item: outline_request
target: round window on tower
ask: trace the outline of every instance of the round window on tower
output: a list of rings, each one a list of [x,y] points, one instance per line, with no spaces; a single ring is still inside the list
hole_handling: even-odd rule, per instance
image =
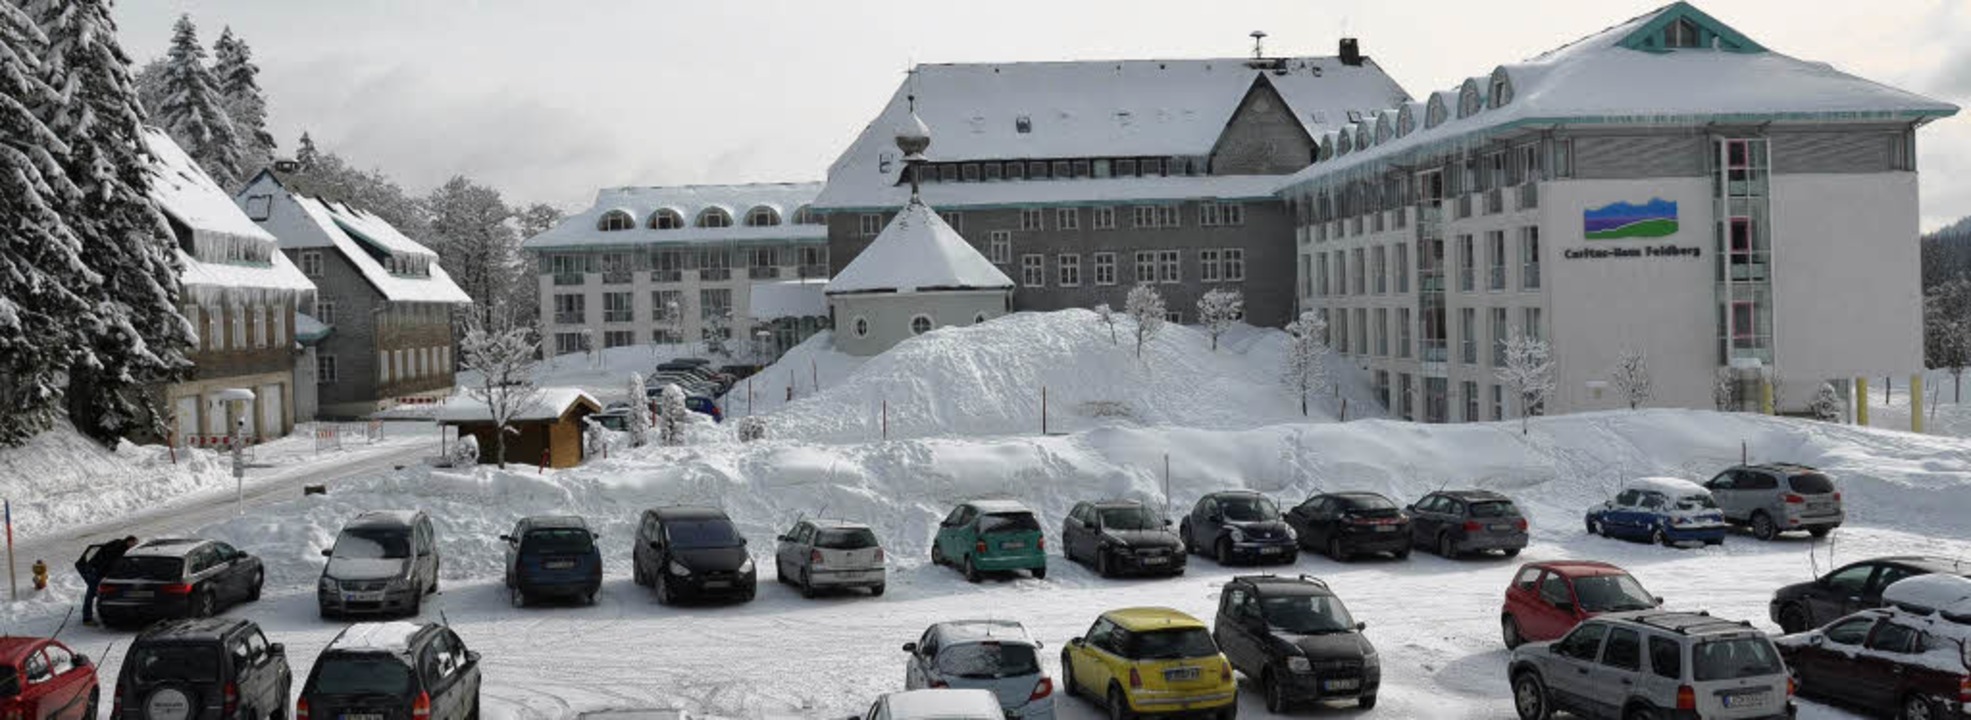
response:
[[[930,331],[933,327],[933,322],[930,316],[921,314],[912,318],[910,322],[910,327],[913,335],[920,335]]]
[[[862,317],[856,317],[853,322],[853,331],[855,336],[859,338],[866,337],[869,332],[869,324],[866,318]]]
[[[983,312],[976,314],[974,320],[974,324],[980,324],[988,320],[988,316]]]

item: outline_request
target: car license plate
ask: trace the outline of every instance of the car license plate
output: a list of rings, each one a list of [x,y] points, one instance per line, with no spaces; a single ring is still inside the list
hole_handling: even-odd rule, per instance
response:
[[[342,720],[383,720],[383,715],[379,713],[349,713],[340,715]]]
[[[567,569],[572,568],[576,565],[574,561],[551,561],[544,564],[547,569]]]
[[[1160,557],[1149,557],[1141,559],[1144,565],[1160,565],[1168,563],[1168,558],[1159,556]]]
[[[1263,555],[1274,555],[1282,553],[1282,548],[1278,547],[1264,547],[1258,551]]]
[[[1166,681],[1171,682],[1197,680],[1200,676],[1200,669],[1197,667],[1180,667],[1165,670],[1163,674]]]
[[[1346,691],[1359,689],[1361,683],[1360,679],[1337,679],[1322,681],[1321,686],[1324,691]]]
[[[1763,706],[1771,702],[1773,694],[1769,691],[1756,692],[1727,695],[1722,698],[1724,706],[1728,708],[1742,708]]]
[[[369,602],[381,601],[382,597],[382,592],[350,592],[343,595],[344,601]]]
[[[154,591],[143,590],[141,591],[132,591],[125,593],[126,597],[134,599],[146,599],[154,597],[155,595]]]
[[[1396,530],[1396,526],[1392,525],[1379,525],[1375,527],[1374,532],[1385,533],[1393,532]]]
[[[729,588],[733,584],[729,581],[719,580],[712,580],[704,583],[703,587],[710,589],[716,589]]]
[[[1509,524],[1494,524],[1489,526],[1491,530],[1502,532],[1511,530],[1513,526]]]
[[[1010,542],[1005,542],[1000,545],[1001,549],[1010,550],[1017,550],[1024,549],[1027,545],[1022,541],[1012,541]]]

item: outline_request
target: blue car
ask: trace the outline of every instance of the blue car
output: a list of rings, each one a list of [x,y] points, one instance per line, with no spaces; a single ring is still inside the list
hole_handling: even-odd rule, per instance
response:
[[[1727,528],[1724,516],[1708,490],[1693,482],[1675,478],[1651,477],[1629,481],[1616,498],[1589,510],[1585,518],[1588,533],[1607,537],[1649,541],[1667,546],[1695,544],[1712,545],[1722,544]]]
[[[592,605],[600,588],[603,574],[600,554],[594,542],[596,536],[583,518],[572,516],[535,516],[519,520],[511,534],[499,536],[506,548],[505,583],[514,606],[523,607],[538,598],[550,596],[576,599]]]

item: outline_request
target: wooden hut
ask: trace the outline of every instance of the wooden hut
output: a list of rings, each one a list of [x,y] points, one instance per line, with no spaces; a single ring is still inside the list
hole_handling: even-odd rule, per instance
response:
[[[530,404],[515,415],[511,422],[513,431],[506,437],[506,463],[539,464],[556,468],[573,467],[583,462],[585,418],[602,410],[601,405],[587,393],[575,388],[543,388]],[[497,428],[485,403],[462,393],[447,402],[439,411],[436,419],[442,426],[457,427],[460,437],[470,435],[477,439],[482,464],[496,463],[495,453]]]

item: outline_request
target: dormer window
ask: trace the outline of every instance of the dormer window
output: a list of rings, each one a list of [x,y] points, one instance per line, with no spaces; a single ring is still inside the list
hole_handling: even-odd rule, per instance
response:
[[[812,211],[810,207],[803,205],[796,211],[795,216],[794,223],[800,225],[806,225],[823,224],[824,220],[820,214]]]
[[[724,209],[714,207],[705,209],[698,217],[697,226],[703,228],[724,228],[732,226],[732,218]]]
[[[1015,121],[1015,126],[1017,134],[1029,134],[1032,130],[1032,122],[1029,116],[1025,115],[1019,115]]]
[[[597,227],[598,231],[607,232],[620,231],[632,229],[635,225],[634,219],[626,212],[618,210],[612,210],[607,212],[599,219]]]
[[[776,226],[780,224],[779,214],[770,207],[758,206],[749,211],[746,220],[746,225],[750,227],[761,227]]]
[[[652,214],[649,221],[649,228],[659,230],[671,230],[685,227],[681,216],[676,210],[668,208],[662,208]]]
[[[1666,48],[1700,48],[1698,26],[1687,18],[1679,18],[1665,27],[1664,34],[1664,43]]]

